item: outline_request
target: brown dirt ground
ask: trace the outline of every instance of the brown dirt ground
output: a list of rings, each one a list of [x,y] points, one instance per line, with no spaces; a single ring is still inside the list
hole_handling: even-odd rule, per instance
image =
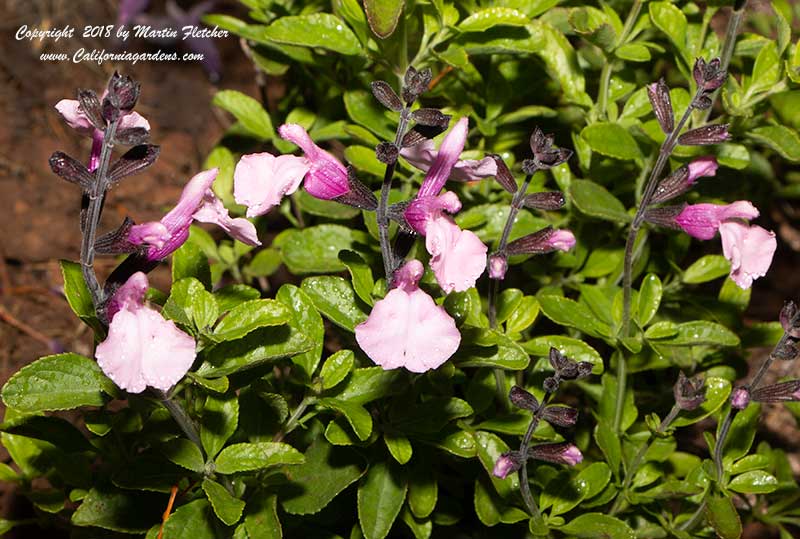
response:
[[[210,106],[210,99],[218,88],[235,88],[257,97],[258,93],[252,70],[234,38],[216,41],[222,50],[225,72],[218,86],[211,84],[199,64],[177,63],[143,63],[132,65],[49,63],[38,60],[41,52],[71,52],[80,46],[99,49],[108,44],[79,37],[59,43],[16,41],[13,34],[20,25],[57,28],[69,23],[79,29],[88,24],[106,24],[115,19],[115,0],[0,0],[0,127],[0,385],[24,365],[58,348],[90,355],[91,339],[86,327],[74,318],[60,291],[62,283],[58,259],[77,259],[80,241],[77,219],[79,195],[73,186],[59,180],[49,171],[48,158],[56,149],[84,159],[88,154],[90,141],[77,136],[61,120],[52,106],[60,99],[73,98],[77,87],[100,89],[116,67],[142,82],[143,91],[137,110],[151,121],[153,142],[162,145],[161,157],[148,173],[128,179],[111,194],[103,216],[102,229],[114,228],[127,214],[139,222],[159,218],[165,208],[172,206],[187,179],[200,170],[204,159],[231,120]],[[749,316],[756,320],[774,320],[785,297],[798,299],[800,234],[796,229],[796,208],[781,202],[769,214],[782,240],[770,275],[756,284]],[[793,417],[777,406],[765,416],[764,427],[773,442],[785,446],[800,469],[800,435]],[[27,510],[6,485],[0,484],[0,517],[9,518]],[[154,272],[154,284],[166,287],[169,275],[165,267]],[[99,259],[97,265],[101,278],[114,266],[113,260]],[[233,1],[220,1],[217,11],[230,12],[238,9]],[[767,537],[754,528],[749,537]],[[163,1],[152,1],[156,11],[162,9]],[[7,455],[0,445],[0,459],[7,462]]]

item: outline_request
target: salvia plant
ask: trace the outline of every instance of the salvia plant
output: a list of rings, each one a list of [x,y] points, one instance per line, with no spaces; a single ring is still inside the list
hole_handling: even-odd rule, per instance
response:
[[[800,351],[800,309],[789,300],[773,321],[744,320],[753,282],[768,273],[779,242],[763,212],[771,198],[797,196],[800,51],[790,32],[796,15],[789,1],[772,1],[769,12],[752,10],[747,2],[379,1],[245,1],[247,19],[207,13],[202,20],[237,34],[262,92],[259,99],[224,89],[212,101],[236,119],[163,219],[146,223],[129,216],[115,230],[99,231],[100,215],[115,186],[150,167],[160,155],[149,122],[134,109],[148,94],[132,78],[115,73],[102,91],[83,90],[54,106],[74,132],[92,139],[88,157],[53,153],[51,169],[81,192],[79,261],[62,261],[65,299],[94,335],[93,358],[67,352],[40,358],[11,377],[1,391],[6,411],[0,430],[13,465],[0,465],[0,478],[16,483],[37,510],[32,519],[0,522],[2,528],[67,529],[73,538],[124,537],[215,539],[442,537],[692,538],[795,537],[800,533],[800,490],[785,450],[757,437],[762,402],[798,412],[800,380],[782,379],[772,365],[790,365]],[[172,269],[170,290],[151,288],[147,274],[166,263]],[[102,280],[93,269],[96,256],[117,256],[118,266]],[[141,3],[122,2],[120,24],[144,18]],[[205,6],[170,16],[199,18]]]

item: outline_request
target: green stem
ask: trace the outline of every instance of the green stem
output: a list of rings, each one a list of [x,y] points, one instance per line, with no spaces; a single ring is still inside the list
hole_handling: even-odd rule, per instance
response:
[[[188,414],[180,404],[164,393],[162,393],[161,403],[170,413],[173,418],[190,441],[192,441],[199,449],[205,460],[206,454],[203,447],[201,439],[195,424]]]
[[[598,97],[597,104],[599,117],[603,119],[607,118],[607,106],[610,83],[612,68],[612,61],[606,58],[603,65],[600,76],[600,83],[598,91]]]
[[[274,435],[273,440],[275,442],[280,442],[290,433],[296,428],[299,423],[299,420],[309,405],[317,400],[313,397],[307,395],[299,404],[287,421],[283,429]]]
[[[541,512],[531,493],[530,488],[527,471],[527,456],[533,434],[540,420],[542,412],[548,403],[552,395],[551,393],[547,393],[540,406],[533,415],[530,423],[521,443],[519,451],[522,459],[522,465],[518,473],[520,488],[520,492],[527,508],[533,519],[540,528],[544,527],[544,523]]]
[[[620,351],[617,360],[617,370],[616,374],[617,380],[617,390],[615,402],[615,408],[613,428],[615,432],[619,433],[621,428],[621,423],[623,414],[627,377],[627,367],[624,353]]]

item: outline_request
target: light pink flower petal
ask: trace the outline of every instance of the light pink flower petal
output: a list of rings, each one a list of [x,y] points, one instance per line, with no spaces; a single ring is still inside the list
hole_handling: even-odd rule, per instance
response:
[[[434,161],[431,165],[418,192],[418,197],[422,197],[438,195],[447,180],[463,149],[466,141],[468,130],[468,117],[462,117],[444,138]]]
[[[377,364],[387,370],[402,367],[412,372],[424,372],[438,367],[453,355],[459,346],[461,337],[453,320],[441,306],[437,306],[430,296],[418,288],[412,286],[392,289],[383,299],[376,302],[370,315],[367,320],[355,328],[356,339],[363,351]]]
[[[419,234],[425,235],[425,229],[427,220],[439,216],[443,210],[449,213],[457,213],[461,208],[461,204],[456,194],[452,192],[446,192],[438,196],[427,196],[414,198],[409,204],[404,213],[404,216],[408,224]]]
[[[704,177],[715,176],[718,168],[718,164],[716,158],[712,156],[704,156],[691,161],[688,166],[689,174],[687,181],[689,184],[693,184],[699,177]]]
[[[719,228],[724,255],[731,263],[731,270],[730,277],[741,289],[749,289],[754,280],[765,275],[770,267],[777,243],[774,233],[757,226],[748,226],[736,221],[730,221],[721,224]]]
[[[249,221],[243,217],[238,217],[233,220],[221,200],[214,196],[214,192],[209,189],[203,199],[203,203],[193,216],[196,222],[215,224],[223,230],[231,237],[249,245],[257,246],[261,244],[256,233],[256,227]]]
[[[121,130],[133,128],[143,128],[148,131],[150,131],[150,123],[142,116],[135,112],[130,112],[121,118],[118,125],[118,130]]]
[[[426,247],[431,256],[430,265],[440,286],[446,294],[455,291],[464,291],[474,286],[476,281],[486,268],[487,261],[486,256],[488,249],[473,232],[466,230],[461,230],[449,216],[440,215],[427,221],[426,228]]]
[[[144,295],[148,285],[146,276],[140,272],[133,275],[112,297],[111,303],[117,310],[112,317],[107,338],[97,346],[95,355],[103,372],[122,389],[132,393],[142,392],[148,386],[163,390],[167,390],[183,378],[195,359],[195,340],[177,328],[173,322],[165,320],[160,313],[144,305]]]
[[[568,251],[574,247],[576,240],[575,236],[570,230],[564,229],[554,230],[554,233],[549,237],[548,242],[555,250]]]
[[[757,218],[760,212],[748,201],[739,201],[726,205],[705,204],[688,205],[675,219],[676,223],[689,235],[699,239],[706,240],[710,239],[714,236],[722,221],[735,218],[750,219]]]
[[[237,203],[242,204],[248,207],[247,216],[252,217],[265,214],[274,206],[278,205],[283,197],[296,191],[310,167],[306,159],[290,155],[283,155],[276,157],[266,152],[256,154],[244,155],[237,164],[234,173],[234,197]]]
[[[495,160],[490,157],[486,157],[480,160],[460,160],[455,163],[451,172],[449,179],[459,181],[474,181],[489,177],[495,176],[497,172],[497,166]],[[431,139],[418,144],[400,149],[400,155],[406,159],[411,165],[420,170],[427,172],[436,159],[437,153],[435,143]]]
[[[194,214],[193,217],[196,221],[215,224],[224,230],[231,237],[249,245],[255,246],[262,245],[258,239],[255,227],[251,222],[244,218],[231,218],[228,211],[220,200],[210,190],[207,190],[201,206]]]
[[[342,195],[350,191],[347,169],[332,155],[315,144],[303,127],[298,124],[284,124],[279,127],[278,131],[281,137],[294,143],[302,149],[310,165],[310,169],[306,175],[304,185],[306,191],[314,197],[328,200]]]
[[[68,125],[72,128],[84,135],[91,136],[95,128],[81,109],[78,100],[64,99],[55,104],[56,109]]]

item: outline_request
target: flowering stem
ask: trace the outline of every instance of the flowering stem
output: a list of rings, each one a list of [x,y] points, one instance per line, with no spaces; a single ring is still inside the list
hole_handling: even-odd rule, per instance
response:
[[[532,179],[533,173],[527,175],[521,186],[516,192],[513,197],[509,213],[497,248],[497,252],[503,252],[507,245],[514,222],[518,213],[522,206],[526,192]],[[499,280],[492,279],[493,283],[491,284],[488,299],[488,315],[491,329],[496,327],[496,300],[499,289]]]
[[[638,451],[627,470],[622,488],[623,497],[618,495],[610,512],[612,516],[618,513],[622,508],[624,497],[627,493],[640,466],[655,437],[651,435],[647,442]],[[678,415],[681,409],[676,402],[665,418],[660,423],[654,434],[657,435],[663,434]]]
[[[199,449],[205,460],[206,456],[198,431],[193,421],[181,405],[165,393],[159,391],[162,404],[170,413],[173,418],[190,441],[192,441]]]
[[[392,276],[396,267],[393,251],[389,239],[389,221],[387,212],[391,185],[396,165],[396,162],[386,164],[386,167],[381,189],[381,194],[378,206],[376,210],[376,216],[379,232],[379,238],[386,279],[386,283],[387,289],[391,286]],[[397,128],[394,142],[395,146],[399,149],[409,121],[410,115],[410,106],[408,103],[400,113],[400,119]]]
[[[104,136],[100,162],[95,175],[95,181],[89,194],[89,203],[86,214],[86,222],[83,234],[81,248],[81,263],[84,280],[91,294],[95,311],[101,307],[104,300],[104,292],[96,276],[93,266],[95,251],[94,245],[105,193],[108,184],[107,173],[119,119],[109,123]]]
[[[520,488],[520,492],[527,508],[532,517],[540,527],[544,526],[541,512],[531,493],[530,488],[527,471],[528,452],[532,436],[540,420],[542,414],[553,393],[546,393],[542,403],[532,416],[531,421],[521,443],[519,450],[522,460],[522,464],[518,474]]]

